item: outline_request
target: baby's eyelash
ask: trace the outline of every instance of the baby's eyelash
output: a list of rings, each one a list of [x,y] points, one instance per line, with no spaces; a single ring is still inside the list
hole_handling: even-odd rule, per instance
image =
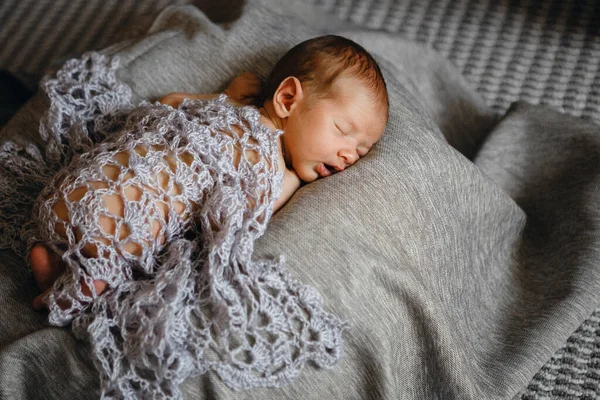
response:
[[[334,124],[337,129],[345,136],[346,135],[344,131],[336,124]]]

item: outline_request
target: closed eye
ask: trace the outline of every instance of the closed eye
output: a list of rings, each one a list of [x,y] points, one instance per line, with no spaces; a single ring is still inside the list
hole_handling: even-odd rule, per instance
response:
[[[334,124],[337,129],[345,136],[346,135],[344,131],[336,124]]]

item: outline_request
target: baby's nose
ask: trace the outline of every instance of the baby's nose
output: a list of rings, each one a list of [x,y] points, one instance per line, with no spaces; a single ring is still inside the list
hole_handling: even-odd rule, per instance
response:
[[[347,167],[348,166],[353,164],[358,160],[359,156],[356,152],[348,151],[344,151],[340,153],[340,155]]]

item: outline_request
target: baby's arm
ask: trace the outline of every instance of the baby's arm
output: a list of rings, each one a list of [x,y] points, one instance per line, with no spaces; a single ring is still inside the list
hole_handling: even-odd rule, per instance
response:
[[[223,93],[227,95],[232,103],[236,105],[246,105],[253,104],[260,93],[261,87],[261,81],[257,76],[249,72],[243,72],[234,79],[224,91]],[[195,94],[178,92],[174,92],[160,98],[159,102],[169,105],[175,108],[185,99],[196,100],[209,100],[219,95],[216,94]]]
[[[283,153],[280,148],[279,153],[279,161],[280,167],[284,172],[282,190],[279,196],[276,200],[274,206],[273,213],[276,213],[291,197],[296,190],[300,187],[301,181],[299,177],[296,172],[292,169],[288,169],[284,158]],[[280,144],[281,147],[281,141]]]
[[[286,168],[284,171],[283,187],[280,196],[276,200],[274,206],[273,213],[277,212],[289,199],[293,194],[300,186],[301,181],[295,171]]]

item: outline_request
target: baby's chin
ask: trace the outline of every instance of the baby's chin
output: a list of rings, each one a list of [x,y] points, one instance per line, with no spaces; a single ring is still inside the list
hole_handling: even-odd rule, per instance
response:
[[[306,183],[314,182],[316,180],[320,178],[320,175],[314,170],[306,168],[307,169],[300,169],[296,170],[296,172],[301,180]]]

